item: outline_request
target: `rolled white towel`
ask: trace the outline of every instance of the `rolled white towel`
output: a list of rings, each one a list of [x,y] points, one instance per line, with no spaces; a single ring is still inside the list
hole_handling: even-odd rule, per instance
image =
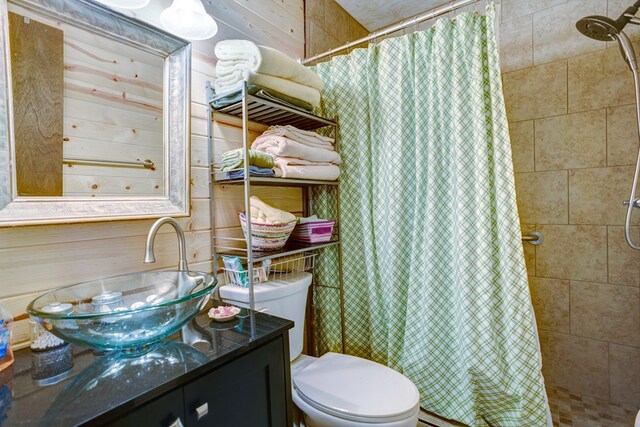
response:
[[[289,223],[296,220],[295,215],[285,211],[273,207],[267,204],[255,196],[251,196],[250,201],[250,214],[252,222],[264,224],[280,224]]]
[[[216,79],[214,83],[215,90],[217,94],[231,92],[240,89],[243,81],[244,80],[251,84],[257,85],[306,102],[314,108],[319,107],[321,95],[317,89],[288,80],[264,74],[254,73],[246,71],[241,74],[241,78],[237,80]]]
[[[274,157],[286,157],[306,160],[318,163],[328,163],[336,165],[340,165],[341,161],[340,155],[337,152],[318,147],[312,147],[281,136],[268,135],[262,135],[255,139],[251,147],[251,149],[268,153]]]
[[[278,77],[311,87],[321,92],[323,85],[321,78],[315,73],[280,51],[264,46],[260,46],[248,40],[225,40],[217,43],[215,47],[215,54],[219,60],[216,69],[217,76],[224,76],[236,70],[247,71]]]

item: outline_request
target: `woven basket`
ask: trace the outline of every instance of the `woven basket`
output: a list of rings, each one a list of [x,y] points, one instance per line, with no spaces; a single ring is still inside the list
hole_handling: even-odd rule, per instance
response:
[[[296,220],[291,222],[283,224],[264,224],[253,222],[251,224],[251,229],[252,249],[260,251],[269,251],[278,250],[284,247],[296,224]],[[239,214],[242,229],[246,239],[247,236],[247,221],[244,213]]]

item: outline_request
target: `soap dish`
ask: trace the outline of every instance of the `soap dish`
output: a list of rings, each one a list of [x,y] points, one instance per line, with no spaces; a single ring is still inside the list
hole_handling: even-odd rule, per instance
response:
[[[220,307],[211,308],[208,313],[208,316],[218,322],[226,322],[231,320],[235,318],[238,313],[240,313],[241,309],[237,307],[233,306],[218,306]]]

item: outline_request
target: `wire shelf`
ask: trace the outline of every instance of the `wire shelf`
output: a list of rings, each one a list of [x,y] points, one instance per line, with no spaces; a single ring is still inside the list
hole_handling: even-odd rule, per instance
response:
[[[305,253],[275,259],[272,262],[270,259],[262,261],[261,265],[253,268],[253,283],[255,284],[273,281],[280,280],[290,275],[313,270],[315,258],[316,254],[309,253]],[[225,284],[233,286],[248,287],[248,273],[246,269],[241,270],[228,268],[222,268],[224,275]]]
[[[276,125],[292,125],[299,129],[310,130],[326,126],[334,126],[337,124],[335,121],[292,107],[258,97],[254,95],[246,95],[247,101],[248,119],[255,122],[271,126]],[[243,109],[242,100],[233,104],[213,110],[236,117],[242,118],[243,114]],[[210,102],[226,95],[222,94],[211,97]]]

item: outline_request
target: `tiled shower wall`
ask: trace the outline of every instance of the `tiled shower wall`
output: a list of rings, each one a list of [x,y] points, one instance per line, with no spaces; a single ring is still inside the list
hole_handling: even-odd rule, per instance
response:
[[[366,36],[368,35],[367,30],[360,24],[334,0],[305,0],[305,7],[306,57],[310,57]]]
[[[615,44],[593,41],[581,35],[575,28],[577,19],[589,15],[605,15],[616,17],[631,4],[632,0],[502,0],[499,44],[500,45],[504,87],[513,151],[518,203],[523,233],[538,230],[544,235],[544,242],[537,247],[524,243],[534,307],[539,328],[543,359],[543,371],[548,384],[568,388],[572,393],[597,396],[614,402],[640,405],[640,251],[633,251],[626,245],[623,231],[625,211],[622,201],[628,198],[638,146],[632,75]],[[635,241],[640,243],[640,214],[636,212],[632,232]],[[633,39],[640,40],[640,27],[628,28]],[[633,44],[640,53],[640,41]]]

